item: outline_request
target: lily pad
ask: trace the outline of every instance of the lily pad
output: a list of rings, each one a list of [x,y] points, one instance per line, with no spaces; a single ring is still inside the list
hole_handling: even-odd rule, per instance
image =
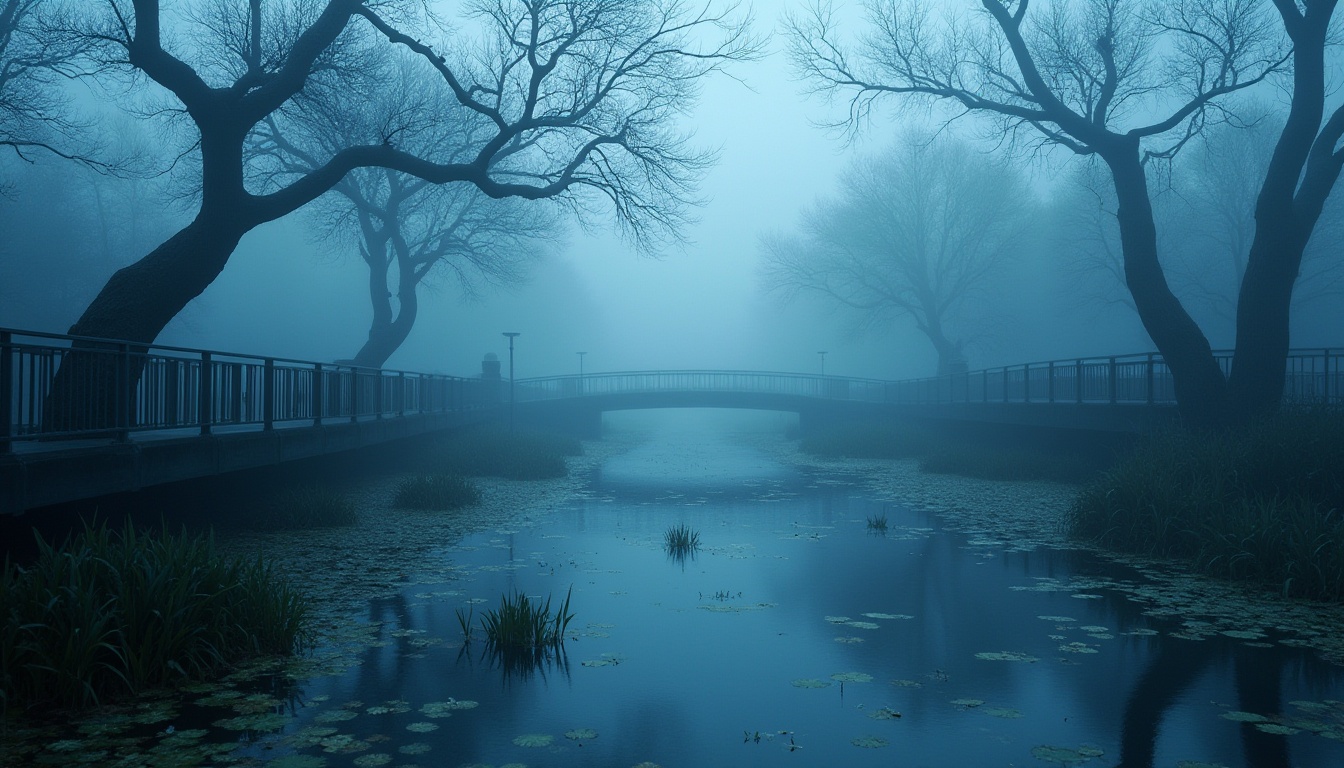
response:
[[[986,707],[979,710],[988,715],[1005,719],[1015,719],[1023,717],[1023,713],[1017,709],[998,707]]]
[[[472,709],[478,706],[478,702],[467,700],[459,700],[451,699],[447,701],[427,703],[420,708],[420,713],[431,718],[443,718],[451,716],[453,711]]]
[[[851,743],[855,746],[863,748],[882,748],[889,746],[889,741],[883,738],[874,736],[864,736],[852,740]]]
[[[1222,713],[1221,717],[1237,722],[1260,723],[1268,722],[1268,718],[1262,715],[1241,711],[1230,711]]]
[[[271,731],[280,730],[292,720],[288,715],[272,713],[266,714],[256,714],[218,720],[212,724],[216,727],[230,730],[243,731]]]
[[[441,727],[436,724],[428,722],[414,722],[406,725],[406,730],[418,733],[424,733],[431,732]]]
[[[964,708],[976,708],[986,703],[982,700],[971,698],[960,698],[949,702],[955,705]]]
[[[847,621],[844,625],[862,629],[879,629],[880,625],[872,622],[858,621]]]
[[[902,717],[900,712],[888,707],[882,707],[869,715],[871,718],[880,720],[899,719]]]
[[[351,710],[343,709],[338,709],[334,710],[330,710],[320,713],[313,718],[314,722],[321,723],[331,723],[345,721],[357,717],[359,713]]]
[[[393,760],[393,756],[385,753],[373,753],[357,757],[352,763],[358,768],[377,768],[388,764]]]
[[[549,734],[524,734],[514,738],[513,743],[518,746],[529,748],[541,748],[549,746],[553,741],[553,736]]]
[[[398,752],[409,755],[414,755],[425,754],[431,750],[431,745],[430,744],[418,742],[398,746]]]
[[[807,678],[809,679],[796,679],[790,682],[794,687],[805,688],[812,688],[816,689],[829,687],[831,683],[823,680]]]
[[[1278,735],[1292,735],[1299,733],[1299,729],[1275,723],[1256,723],[1254,727],[1263,732]]]
[[[595,730],[587,728],[568,730],[564,735],[566,739],[578,741],[587,741],[597,738],[598,734]]]
[[[913,619],[913,615],[883,613],[879,612],[868,612],[861,615],[868,618],[892,620],[901,619]]]
[[[324,768],[327,764],[327,759],[319,756],[305,755],[289,755],[269,761],[266,768]]]
[[[1092,747],[1081,747],[1077,749],[1072,749],[1064,747],[1047,745],[1042,745],[1032,748],[1032,755],[1042,761],[1064,765],[1079,765],[1103,754],[1102,750]]]
[[[855,672],[850,672],[846,673],[838,673],[831,675],[832,679],[842,683],[850,682],[851,683],[865,683],[870,682],[874,679],[870,674]]]
[[[1002,651],[1000,652],[986,652],[976,653],[975,657],[982,660],[1005,661],[1023,662],[1032,663],[1040,659],[1021,652]]]

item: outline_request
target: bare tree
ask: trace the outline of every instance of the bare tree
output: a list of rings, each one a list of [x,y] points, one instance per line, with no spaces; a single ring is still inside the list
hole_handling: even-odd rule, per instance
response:
[[[522,282],[528,267],[548,244],[558,239],[560,222],[554,207],[511,197],[492,199],[468,183],[437,185],[384,168],[355,168],[311,208],[314,220],[326,239],[345,247],[353,242],[368,270],[368,293],[373,314],[367,338],[351,362],[361,367],[381,367],[410,335],[419,312],[419,287],[447,271],[468,298],[475,295],[478,280],[498,285]],[[383,56],[371,92],[349,92],[320,100],[297,100],[292,107],[267,119],[256,137],[255,148],[274,159],[282,173],[302,176],[320,165],[319,157],[305,147],[318,147],[325,155],[353,145],[373,143],[392,133],[417,154],[447,156],[468,153],[477,142],[472,125],[455,120],[443,101],[452,97],[434,89],[415,59]]]
[[[693,148],[668,126],[694,96],[698,81],[727,63],[754,54],[755,44],[731,8],[691,7],[681,0],[478,0],[468,6],[485,30],[484,39],[449,38],[438,50],[423,41],[431,30],[404,31],[397,4],[345,0],[308,1],[212,0],[193,6],[196,12],[165,16],[158,0],[104,0],[104,23],[97,33],[107,64],[150,79],[165,90],[189,125],[200,176],[199,206],[193,221],[139,261],[117,272],[70,329],[72,334],[148,342],[221,272],[242,236],[253,228],[296,211],[328,191],[355,167],[384,167],[438,184],[466,181],[492,197],[557,198],[586,213],[606,204],[637,237],[675,229],[694,199],[694,183],[712,157]],[[359,73],[361,53],[377,43],[375,34],[424,58],[462,111],[485,126],[479,142],[460,161],[418,156],[401,148],[398,135],[388,134],[380,142],[342,148],[309,173],[276,184],[265,166],[253,168],[243,148],[259,124],[297,98],[333,92]]]
[[[976,311],[992,288],[990,282],[1011,256],[1028,208],[1026,191],[1019,176],[958,141],[920,137],[903,140],[877,156],[857,161],[841,178],[839,195],[819,203],[804,214],[801,231],[797,236],[768,235],[762,239],[767,285],[787,295],[809,291],[855,311],[865,325],[880,325],[908,315],[937,351],[939,374],[965,370],[964,346],[969,336],[980,330]]]
[[[31,161],[33,152],[44,152],[99,168],[108,167],[106,162],[94,158],[87,140],[80,136],[88,127],[72,117],[61,80],[78,76],[77,61],[88,48],[88,42],[67,33],[72,5],[64,0],[0,0],[0,146],[9,148],[21,159]]]
[[[1241,420],[1278,408],[1288,345],[1288,307],[1302,252],[1341,166],[1335,147],[1344,129],[1344,112],[1337,111],[1324,123],[1326,37],[1337,0],[1272,0],[1272,5],[1248,0],[1175,0],[1161,4],[1136,0],[1084,0],[1033,4],[1026,0],[981,0],[973,16],[935,20],[921,2],[869,0],[867,34],[855,50],[841,43],[830,8],[822,3],[790,23],[794,62],[818,90],[847,98],[851,127],[868,117],[876,100],[893,95],[944,103],[997,120],[1004,136],[1035,146],[1060,145],[1080,155],[1096,155],[1108,166],[1115,191],[1126,281],[1143,324],[1172,371],[1181,414],[1190,425],[1212,426]],[[1225,118],[1225,98],[1264,81],[1292,63],[1292,107],[1261,189],[1256,210],[1257,227],[1239,297],[1236,356],[1229,379],[1215,360],[1206,337],[1169,286],[1162,265],[1144,164],[1155,158],[1170,158],[1210,122]]]

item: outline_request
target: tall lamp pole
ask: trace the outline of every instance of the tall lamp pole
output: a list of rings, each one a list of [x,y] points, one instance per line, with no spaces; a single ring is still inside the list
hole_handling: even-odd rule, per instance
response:
[[[514,339],[521,334],[518,332],[503,332],[503,335],[507,337],[509,341],[510,383],[510,433],[513,433],[514,429],[515,396],[514,375]]]
[[[820,356],[821,366],[821,376],[825,377],[825,356],[829,353],[826,351],[819,351],[818,354]]]
[[[584,373],[584,356],[588,353],[581,351],[576,353],[579,359],[579,377],[578,394],[582,396],[584,387],[583,377]]]

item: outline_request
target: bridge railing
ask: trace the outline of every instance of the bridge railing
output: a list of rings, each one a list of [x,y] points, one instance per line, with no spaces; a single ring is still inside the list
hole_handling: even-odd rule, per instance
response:
[[[893,381],[804,374],[739,371],[661,371],[602,373],[526,379],[516,382],[515,398],[522,401],[647,392],[698,391],[786,394],[827,399],[904,404],[995,403],[1056,403],[1172,406],[1176,402],[1172,374],[1162,357],[1154,352],[1130,355],[1054,360],[908,380]],[[1285,370],[1285,400],[1344,402],[1344,349],[1291,350]],[[1225,375],[1230,369],[1232,352],[1220,351],[1214,354]]]
[[[482,380],[159,345],[74,337],[67,335],[0,329],[0,408],[0,452],[11,450],[15,441],[76,437],[129,439],[131,432],[183,429],[208,435],[215,427],[250,427],[265,430],[296,423],[321,424],[325,421],[375,419],[412,414],[463,410],[498,403],[497,387]],[[53,389],[63,368],[66,373],[57,393]]]

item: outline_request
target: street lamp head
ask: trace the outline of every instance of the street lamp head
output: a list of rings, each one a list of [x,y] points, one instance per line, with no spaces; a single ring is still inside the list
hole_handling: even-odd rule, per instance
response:
[[[503,332],[502,336],[503,335],[512,339],[516,337],[521,335],[520,332]]]

